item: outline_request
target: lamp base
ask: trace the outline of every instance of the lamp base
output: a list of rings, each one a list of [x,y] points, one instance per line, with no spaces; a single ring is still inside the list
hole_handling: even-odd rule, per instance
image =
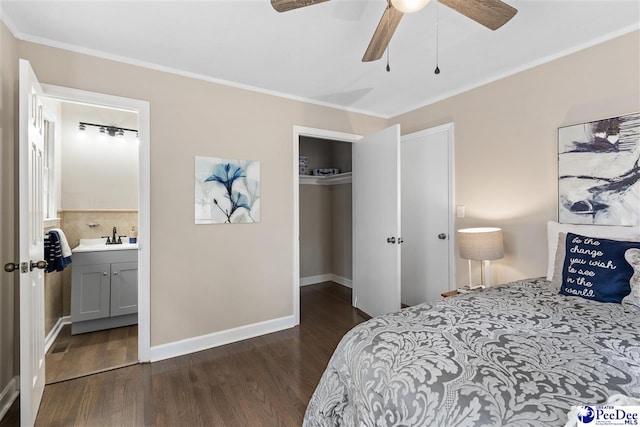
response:
[[[463,293],[479,290],[484,289],[487,287],[481,284],[479,285],[467,285],[461,288],[458,288],[458,292]]]

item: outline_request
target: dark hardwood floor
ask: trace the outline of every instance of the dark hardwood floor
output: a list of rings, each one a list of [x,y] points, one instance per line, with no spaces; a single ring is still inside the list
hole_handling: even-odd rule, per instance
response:
[[[192,354],[150,364],[140,364],[46,386],[36,425],[42,426],[300,426],[308,402],[336,346],[346,331],[366,319],[359,311],[351,307],[351,290],[331,282],[301,288],[301,324],[295,328]]]
[[[123,327],[75,335],[71,335],[71,325],[65,325],[62,329],[46,355],[46,383],[49,384],[88,375],[119,367],[131,365],[138,362],[137,325]]]

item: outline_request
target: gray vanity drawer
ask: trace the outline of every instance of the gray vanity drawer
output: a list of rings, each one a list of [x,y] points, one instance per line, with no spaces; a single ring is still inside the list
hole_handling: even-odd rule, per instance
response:
[[[129,262],[133,262],[137,261],[138,249],[131,249],[129,250],[121,250],[101,251],[83,252],[73,253],[72,258],[72,266],[77,266],[108,263]]]

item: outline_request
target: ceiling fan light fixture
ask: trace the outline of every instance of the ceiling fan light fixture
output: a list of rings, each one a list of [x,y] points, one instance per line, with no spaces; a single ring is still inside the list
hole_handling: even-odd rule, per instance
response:
[[[391,4],[392,4],[394,8],[401,12],[406,13],[411,13],[419,11],[423,8],[428,4],[430,0],[391,0]]]

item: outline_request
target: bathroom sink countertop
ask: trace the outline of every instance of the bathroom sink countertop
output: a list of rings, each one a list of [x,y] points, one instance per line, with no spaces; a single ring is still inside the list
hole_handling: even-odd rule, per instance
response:
[[[106,245],[106,238],[99,238],[97,239],[80,239],[79,245],[72,249],[72,253],[87,252],[107,251],[122,250],[129,250],[138,249],[138,243],[128,243],[128,238],[126,243],[118,244],[114,244]]]

